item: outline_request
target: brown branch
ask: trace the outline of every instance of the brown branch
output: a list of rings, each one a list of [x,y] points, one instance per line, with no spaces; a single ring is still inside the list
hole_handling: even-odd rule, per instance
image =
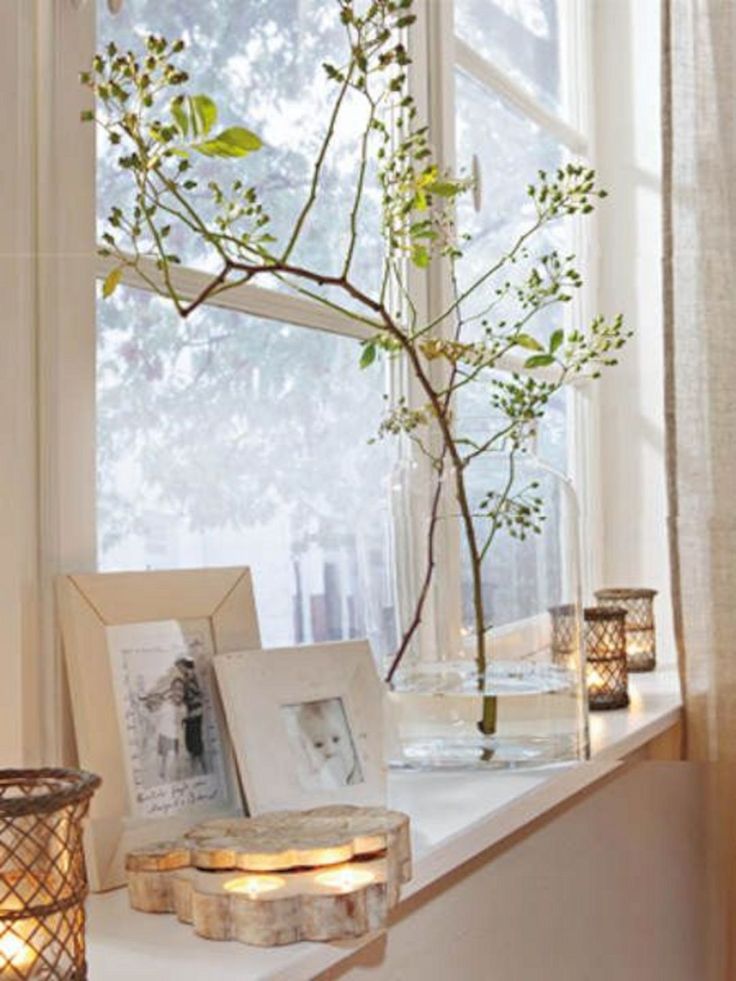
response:
[[[180,316],[186,318],[207,300],[225,281],[232,268],[229,260],[226,260],[219,274],[211,280],[189,304],[180,310]]]
[[[436,564],[434,550],[435,533],[442,490],[442,478],[443,466],[441,463],[437,476],[437,482],[433,496],[428,533],[428,542],[427,565],[424,578],[415,608],[413,618],[403,635],[400,645],[393,659],[385,678],[386,684],[391,684],[395,673],[404,657],[413,636],[421,623],[423,611]]]
[[[352,58],[345,74],[344,79],[334,104],[324,139],[313,168],[308,197],[297,218],[290,237],[282,257],[282,261],[287,261],[298,241],[305,222],[316,200],[323,166],[327,155],[328,150],[334,136],[336,124],[345,98],[350,88],[352,76],[355,68],[355,62]]]

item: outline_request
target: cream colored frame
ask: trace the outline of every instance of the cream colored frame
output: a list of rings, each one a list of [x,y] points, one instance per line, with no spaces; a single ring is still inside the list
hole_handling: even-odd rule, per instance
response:
[[[107,646],[107,626],[167,620],[209,620],[215,653],[260,647],[260,636],[250,571],[246,568],[215,568],[209,569],[64,575],[57,578],[57,595],[65,658],[68,669],[79,762],[81,766],[101,775],[103,782],[92,803],[87,844],[88,866],[92,890],[111,889],[124,883],[124,856],[131,847],[178,834],[193,822],[190,814],[160,820],[130,819],[131,810],[126,783],[122,744],[117,719],[112,673]],[[232,801],[228,814],[243,811],[229,747],[225,746],[225,757],[230,762]],[[202,819],[200,810],[193,820]]]
[[[331,804],[386,805],[386,768],[384,752],[384,687],[378,675],[368,640],[357,640],[286,648],[243,651],[215,655],[215,670],[225,710],[229,732],[249,812],[255,816],[272,810],[308,808]],[[303,789],[299,784],[292,748],[279,712],[282,705],[334,698],[342,699],[364,778],[362,783],[332,791]]]

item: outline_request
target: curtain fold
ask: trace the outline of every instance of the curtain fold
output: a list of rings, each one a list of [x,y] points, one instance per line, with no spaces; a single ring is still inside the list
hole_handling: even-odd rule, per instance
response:
[[[665,383],[669,515],[674,621],[685,704],[687,760],[708,763],[709,879],[709,979],[732,981],[736,978],[736,0],[663,0],[663,143]]]
[[[736,761],[736,0],[670,0],[665,5],[663,39],[664,233],[666,400],[671,539],[676,632],[687,711],[687,743],[689,759]]]

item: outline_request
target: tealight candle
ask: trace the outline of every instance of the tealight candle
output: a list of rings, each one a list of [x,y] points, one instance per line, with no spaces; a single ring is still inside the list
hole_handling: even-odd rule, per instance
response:
[[[278,890],[284,886],[286,881],[282,876],[268,875],[248,875],[242,876],[225,883],[224,888],[229,892],[247,895],[250,899],[257,899],[260,895]]]
[[[551,653],[553,663],[559,666],[571,668],[576,665],[579,648],[579,631],[580,607],[575,604],[564,604],[549,608],[552,629],[551,640]]]
[[[376,873],[369,870],[347,867],[319,873],[315,877],[315,882],[320,885],[338,889],[342,892],[349,892],[369,884],[376,880]]]
[[[590,710],[623,708],[629,704],[627,667],[624,634],[625,610],[603,607],[591,607],[584,610],[584,637],[586,653],[586,677]]]
[[[596,598],[601,606],[624,609],[626,614],[625,625],[625,637],[628,671],[652,671],[656,665],[656,641],[653,602],[657,593],[655,589],[638,588],[611,588],[596,591]]]
[[[16,932],[8,928],[0,937],[0,978],[18,978],[26,977],[30,968],[36,959],[36,954],[32,947]],[[18,930],[20,924],[16,923],[15,929]]]
[[[90,799],[100,781],[98,777],[78,771],[46,768],[37,770],[0,770],[0,980],[22,981],[39,978],[71,978],[82,981],[87,977],[84,937],[84,901],[87,891],[82,845],[82,820],[87,811]]]

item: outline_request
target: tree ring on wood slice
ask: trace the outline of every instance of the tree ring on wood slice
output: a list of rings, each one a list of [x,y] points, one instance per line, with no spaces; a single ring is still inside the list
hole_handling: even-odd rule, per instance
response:
[[[171,912],[201,935],[210,939],[231,940],[262,946],[280,945],[305,940],[331,940],[356,936],[385,927],[388,912],[398,902],[400,886],[411,878],[411,857],[408,816],[394,810],[343,805],[298,812],[277,812],[254,818],[215,819],[198,825],[180,839],[137,849],[126,857],[130,904],[144,912]]]

